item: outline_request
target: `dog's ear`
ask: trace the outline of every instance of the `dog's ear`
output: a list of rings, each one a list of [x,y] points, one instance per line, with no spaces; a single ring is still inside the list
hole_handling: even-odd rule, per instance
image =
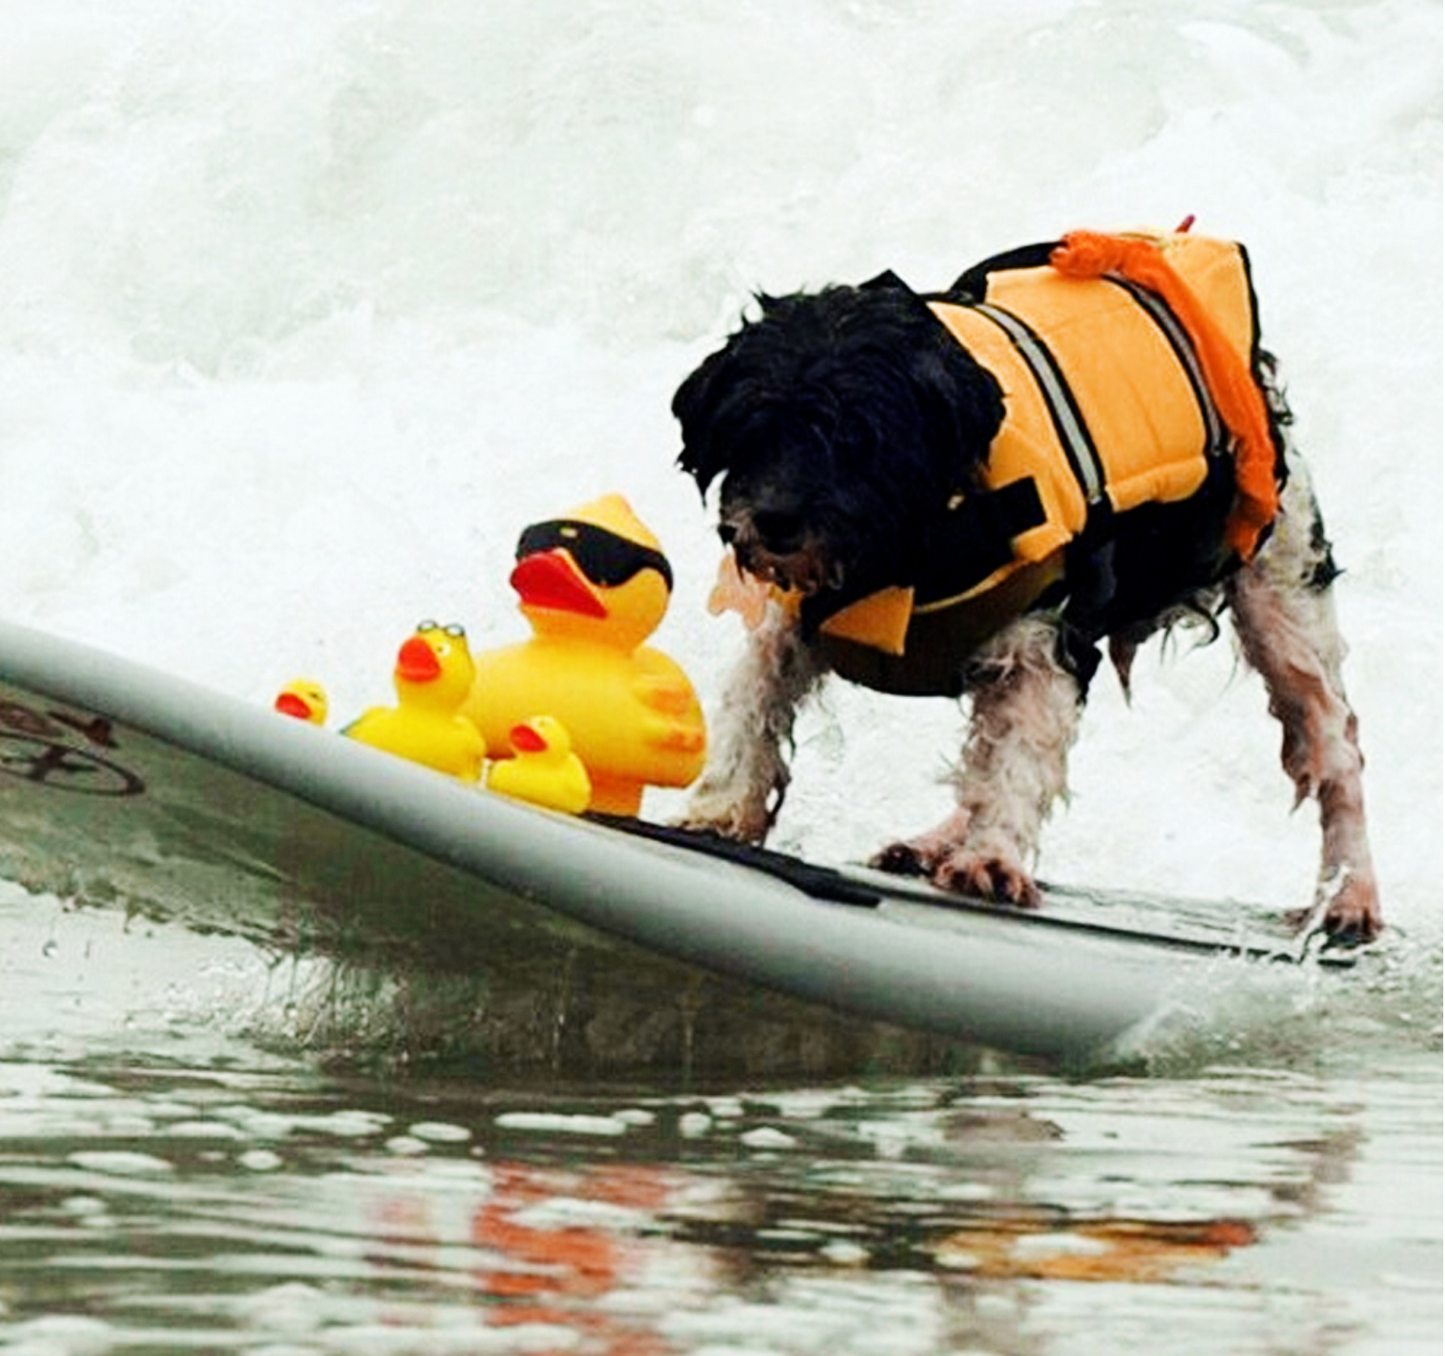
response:
[[[726,455],[712,435],[716,425],[715,415],[720,389],[720,377],[727,362],[727,349],[711,354],[683,381],[674,395],[671,408],[681,427],[683,444],[676,465],[694,478],[704,497],[711,482],[726,469]]]
[[[939,324],[936,342],[918,346],[911,355],[910,376],[925,416],[925,435],[934,464],[945,472],[955,486],[970,484],[985,461],[1005,414],[1001,388],[993,375],[979,364]]]
[[[793,389],[797,367],[808,355],[794,351],[788,326],[778,322],[778,313],[797,297],[776,298],[760,292],[754,296],[760,313],[744,320],[722,347],[704,359],[677,389],[670,408],[680,424],[683,444],[676,464],[695,479],[704,497],[714,479],[735,468],[750,439],[756,437],[759,411],[777,407],[781,394]]]
[[[954,489],[972,483],[1005,416],[1002,394],[998,381],[959,344],[933,314],[926,300],[890,271],[862,285],[857,292],[868,294],[890,309],[898,350],[923,420],[922,437],[933,471]]]

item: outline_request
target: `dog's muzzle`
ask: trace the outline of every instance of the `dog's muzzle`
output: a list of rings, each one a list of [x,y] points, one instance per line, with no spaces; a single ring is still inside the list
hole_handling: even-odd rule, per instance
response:
[[[796,516],[780,514],[742,514],[725,516],[717,530],[724,545],[732,549],[740,569],[747,574],[783,589],[809,596],[841,583],[843,572],[841,565],[831,560],[822,538]]]

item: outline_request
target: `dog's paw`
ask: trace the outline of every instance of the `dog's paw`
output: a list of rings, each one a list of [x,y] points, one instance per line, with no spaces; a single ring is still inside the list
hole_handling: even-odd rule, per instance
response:
[[[1345,875],[1344,881],[1335,883],[1333,890],[1322,886],[1322,899],[1313,909],[1292,915],[1289,921],[1298,928],[1315,927],[1322,929],[1329,937],[1332,945],[1346,947],[1362,945],[1375,940],[1384,928],[1383,916],[1374,880],[1357,875]]]
[[[929,831],[909,839],[890,843],[876,853],[869,864],[876,869],[898,875],[931,876],[940,865],[959,849],[966,839],[972,818],[971,810],[959,806],[942,822]]]
[[[940,889],[1025,908],[1036,908],[1041,902],[1040,891],[1031,874],[1013,853],[1008,851],[983,851],[961,848],[946,856],[931,872],[932,883]]]
[[[760,845],[764,842],[772,826],[773,818],[765,805],[757,805],[750,802],[731,802],[709,797],[693,801],[676,821],[678,827],[694,831],[711,833],[739,842]]]

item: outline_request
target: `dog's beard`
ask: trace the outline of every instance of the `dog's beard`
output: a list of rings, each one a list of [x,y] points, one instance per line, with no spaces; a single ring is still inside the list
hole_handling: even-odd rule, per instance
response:
[[[853,513],[846,499],[809,500],[802,507],[781,513],[769,500],[761,504],[749,498],[725,493],[720,507],[719,536],[732,551],[739,569],[745,574],[806,599],[822,594],[857,596],[888,583],[901,566],[904,535],[882,499],[875,495],[862,496]]]
[[[831,559],[819,539],[811,538],[797,549],[785,552],[776,552],[761,544],[735,536],[730,542],[740,569],[747,574],[786,591],[809,597],[828,589],[839,590],[847,577],[845,568],[840,562]]]

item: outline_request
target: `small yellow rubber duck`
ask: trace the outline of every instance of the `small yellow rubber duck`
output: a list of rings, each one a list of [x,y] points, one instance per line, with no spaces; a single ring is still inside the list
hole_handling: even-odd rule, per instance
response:
[[[680,667],[667,656],[642,644],[660,624],[670,600],[672,571],[655,538],[621,495],[609,494],[559,518],[534,524],[522,531],[511,581],[534,638],[477,656],[477,679],[464,709],[493,749],[506,748],[509,731],[539,711],[550,713],[564,725],[592,783],[591,809],[609,814],[637,815],[644,785],[686,787],[702,771],[706,742],[704,720],[694,689]]]
[[[458,711],[473,683],[476,671],[462,626],[425,622],[400,646],[393,677],[399,704],[395,707],[373,707],[342,731],[348,737],[458,778],[472,786],[478,783],[488,747],[474,724]]]
[[[592,797],[591,781],[584,765],[573,751],[570,737],[565,727],[556,718],[543,715],[518,724],[509,733],[514,757],[489,764],[486,786],[499,794],[570,814],[580,814],[587,809]]]
[[[273,705],[275,710],[288,716],[319,726],[324,725],[329,711],[329,699],[324,687],[316,681],[302,678],[288,683],[277,696]]]

